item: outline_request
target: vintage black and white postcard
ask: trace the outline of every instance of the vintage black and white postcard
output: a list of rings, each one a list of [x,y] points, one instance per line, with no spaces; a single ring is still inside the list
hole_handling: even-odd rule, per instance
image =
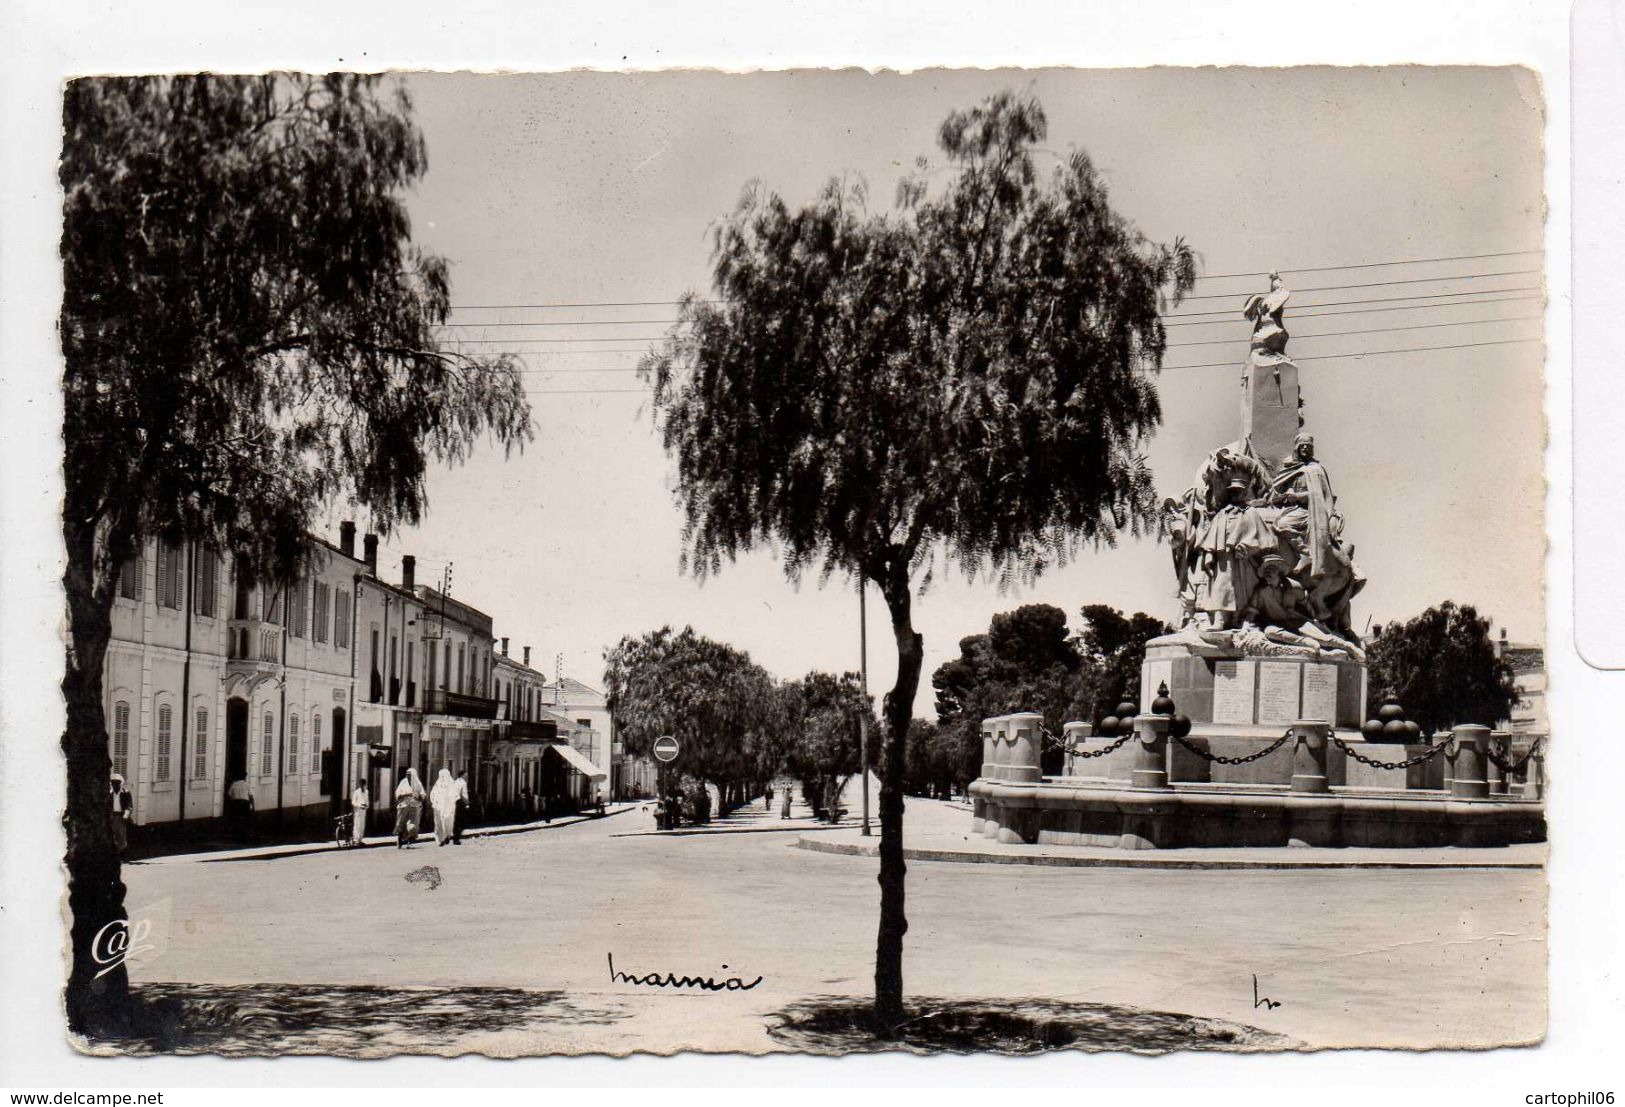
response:
[[[1548,1033],[1548,804],[1564,734],[1547,707],[1548,95],[1540,73],[1522,64],[444,72],[350,64],[334,72],[193,70],[74,76],[60,87],[60,616],[63,1041],[94,1057],[735,1054],[1416,1051],[1536,1046]]]
[[[63,93],[63,311],[71,1023],[89,1049],[285,1053],[1186,1049],[1490,1046],[1538,1042],[1545,1022],[1542,413],[1543,228],[1540,82],[1525,68],[1410,67],[1195,70],[126,76],[73,80]]]

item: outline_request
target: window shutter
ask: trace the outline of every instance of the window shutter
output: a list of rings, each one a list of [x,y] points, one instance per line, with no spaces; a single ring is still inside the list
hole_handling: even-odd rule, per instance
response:
[[[208,764],[208,713],[206,709],[200,708],[196,711],[193,778],[206,780]]]

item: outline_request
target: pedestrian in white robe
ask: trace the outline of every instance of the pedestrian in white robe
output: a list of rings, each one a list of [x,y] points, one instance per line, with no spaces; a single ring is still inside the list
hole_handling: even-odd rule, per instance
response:
[[[457,783],[453,778],[449,768],[443,767],[430,793],[430,802],[434,817],[433,829],[438,845],[445,846],[451,839],[454,831],[458,793]]]

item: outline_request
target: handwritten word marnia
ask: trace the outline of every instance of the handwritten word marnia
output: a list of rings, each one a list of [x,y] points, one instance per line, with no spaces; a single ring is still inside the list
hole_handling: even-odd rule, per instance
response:
[[[754,989],[764,979],[760,975],[748,983],[737,977],[729,977],[721,981],[711,977],[678,976],[669,972],[663,975],[657,972],[640,976],[615,970],[613,954],[607,954],[610,974],[613,982],[664,988],[696,988],[708,991],[740,991]]]

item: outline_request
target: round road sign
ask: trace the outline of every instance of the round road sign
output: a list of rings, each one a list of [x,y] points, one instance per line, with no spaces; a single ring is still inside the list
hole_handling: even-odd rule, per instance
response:
[[[670,736],[660,736],[653,745],[653,754],[659,761],[668,763],[676,759],[679,748],[677,740]]]

